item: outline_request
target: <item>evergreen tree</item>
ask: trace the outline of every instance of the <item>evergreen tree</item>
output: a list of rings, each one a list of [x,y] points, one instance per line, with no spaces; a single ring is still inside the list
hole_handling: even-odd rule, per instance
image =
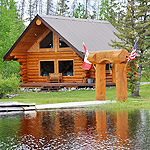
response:
[[[82,18],[87,19],[87,17],[84,5],[80,3],[79,2],[78,6],[74,12],[73,15],[75,18],[81,18],[84,19]]]
[[[150,26],[150,19],[149,15],[150,7],[148,1],[150,0],[128,0],[128,3],[126,7],[127,11],[122,12],[121,16],[122,16],[120,21],[119,21],[115,24],[120,33],[119,34],[115,33],[118,38],[122,40],[119,42],[113,41],[113,44],[110,44],[114,47],[116,47],[126,49],[130,52],[134,45],[135,41],[137,37],[140,37],[140,39],[138,43],[137,44],[137,55],[136,59],[131,62],[130,65],[130,71],[128,75],[129,79],[129,87],[131,90],[131,96],[139,96],[139,90],[141,75],[142,68],[142,64],[145,62],[144,57],[144,53],[148,50],[145,43],[146,41],[146,37],[147,37],[149,33],[148,30]],[[136,64],[138,64],[138,69],[135,68]],[[137,77],[135,73],[135,72],[137,72]]]
[[[71,8],[71,16],[73,16],[73,12],[74,13],[76,9],[78,4],[77,5],[77,0],[73,0],[73,2]]]
[[[99,7],[100,10],[99,15],[99,20],[109,20],[109,15],[108,10],[109,12],[109,6],[108,8],[109,4],[109,1],[107,0],[101,0],[101,3]]]
[[[24,26],[23,25],[23,21],[20,21],[20,19],[18,16],[15,3],[14,0],[1,0],[0,3],[0,39],[0,74],[3,74],[4,76],[8,76],[9,74],[14,73],[18,71],[19,71],[19,66],[17,62],[9,61],[11,62],[3,62],[3,58],[6,53],[10,48],[12,45],[17,39],[23,30]]]
[[[47,0],[47,8],[46,15],[53,15],[53,1],[51,0]]]
[[[35,7],[35,4],[33,0],[29,0],[29,7],[28,5],[29,9],[28,7],[28,12],[29,18],[27,19],[31,22],[35,15],[34,11]]]
[[[66,0],[59,0],[59,2],[57,4],[57,10],[56,14],[62,16],[69,16],[69,11],[68,2],[70,1]]]

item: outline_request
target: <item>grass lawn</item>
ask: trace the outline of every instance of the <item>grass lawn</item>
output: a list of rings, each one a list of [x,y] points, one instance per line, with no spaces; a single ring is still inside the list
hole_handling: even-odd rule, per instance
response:
[[[79,90],[81,91],[77,91],[57,92],[18,92],[19,96],[9,99],[0,99],[0,102],[12,101],[16,101],[26,103],[46,104],[55,103],[71,102],[88,101],[94,101],[95,99],[95,91],[91,90]],[[108,104],[103,106],[103,108],[107,109],[116,108],[116,109],[121,108],[143,108],[150,109],[150,85],[144,85],[140,87],[140,93],[141,97],[133,98],[129,97],[127,101],[123,103],[119,102],[118,102],[115,104]],[[110,88],[106,90],[106,99],[109,100],[116,100],[116,89],[114,88]],[[137,101],[138,102],[133,102],[133,101]],[[130,93],[129,94],[130,96]]]
[[[143,76],[141,78],[141,82],[150,82],[150,78],[148,79]]]

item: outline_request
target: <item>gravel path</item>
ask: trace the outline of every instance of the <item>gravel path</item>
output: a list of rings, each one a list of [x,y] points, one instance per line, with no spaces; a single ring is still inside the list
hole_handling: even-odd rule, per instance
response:
[[[150,84],[150,82],[141,82],[140,85],[145,85]]]

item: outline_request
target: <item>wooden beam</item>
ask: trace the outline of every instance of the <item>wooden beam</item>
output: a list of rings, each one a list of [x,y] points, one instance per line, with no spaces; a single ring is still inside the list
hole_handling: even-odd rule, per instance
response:
[[[126,68],[125,70],[126,64],[124,63],[120,63],[122,64],[115,64],[116,78],[116,99],[119,101],[123,101],[127,100],[128,97],[127,92],[127,77]]]
[[[106,80],[105,77],[106,79],[106,75],[105,71],[106,65],[104,64],[96,64],[96,100],[105,100],[106,98]]]

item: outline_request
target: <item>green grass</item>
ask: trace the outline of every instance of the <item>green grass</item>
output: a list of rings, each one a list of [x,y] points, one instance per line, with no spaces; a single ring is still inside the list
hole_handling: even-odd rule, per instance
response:
[[[57,103],[70,102],[89,101],[94,101],[95,99],[95,91],[89,90],[79,90],[81,91],[76,91],[58,92],[18,92],[19,96],[9,99],[0,99],[0,102],[12,101],[16,101],[26,103],[46,104]],[[145,109],[150,109],[150,85],[144,85],[140,87],[140,93],[141,97],[138,97],[134,98],[128,97],[128,101],[127,99],[126,102],[118,102],[114,104],[109,104],[101,106],[102,109],[138,109],[136,108]],[[110,88],[106,90],[106,99],[109,100],[116,100],[116,89],[114,88]],[[136,101],[138,102],[133,102]],[[130,96],[130,93],[129,94]]]
[[[127,110],[140,109],[150,109],[150,85],[144,85],[140,87],[140,97],[133,97],[135,98],[128,96],[128,99],[124,102],[120,102],[108,104],[102,106],[101,109],[107,109],[115,111],[116,109],[116,111],[125,109],[125,110],[129,109]],[[113,93],[111,94],[115,94],[115,89],[109,89],[108,88],[107,93],[109,93],[108,95],[108,99],[113,100],[115,100],[110,98],[114,98],[109,94]],[[128,94],[130,95],[129,91]]]
[[[150,78],[148,79],[143,76],[141,78],[141,82],[150,82]]]
[[[16,101],[25,103],[29,103],[44,104],[59,103],[68,102],[72,102],[87,101],[91,101],[95,100],[95,91],[85,90],[87,91],[72,91],[62,92],[64,91],[58,92],[27,92],[18,92],[19,96],[9,99],[0,99],[0,102],[5,101]]]

